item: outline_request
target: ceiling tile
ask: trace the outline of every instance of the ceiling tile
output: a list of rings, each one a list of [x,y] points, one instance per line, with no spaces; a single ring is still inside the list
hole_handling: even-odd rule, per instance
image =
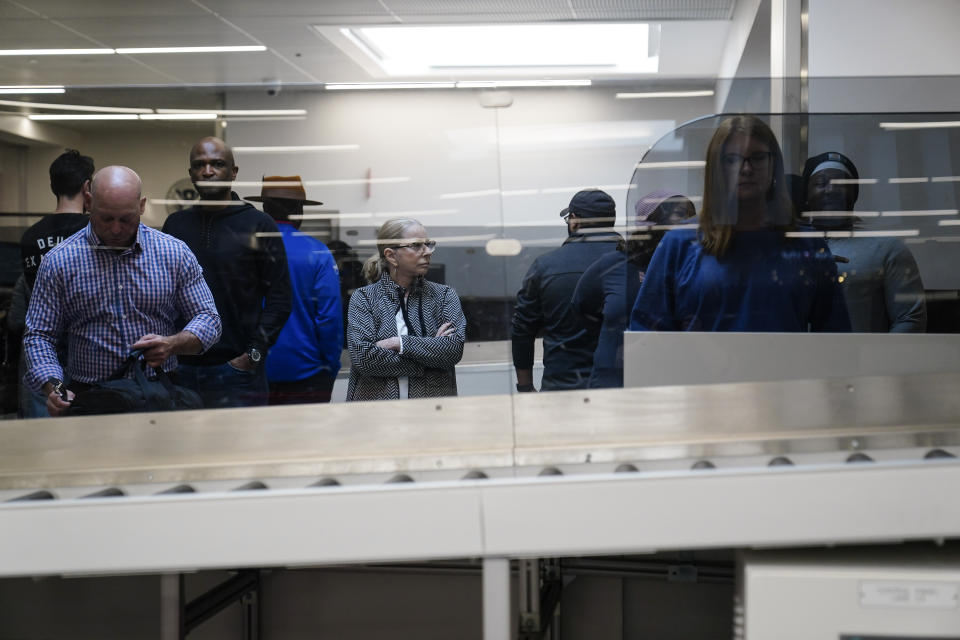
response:
[[[190,46],[215,45],[246,45],[255,44],[248,37],[213,16],[197,16],[186,22],[176,17],[163,16],[159,17],[124,17],[106,21],[89,18],[63,20],[64,24],[111,47]]]
[[[189,0],[94,0],[90,1],[64,0],[28,0],[8,1],[0,5],[21,5],[28,8],[31,13],[38,14],[51,19],[62,19],[88,17],[110,20],[127,16],[146,16],[179,15],[186,17],[204,15],[205,11]]]
[[[81,36],[72,33],[48,21],[40,19],[1,19],[0,26],[0,48],[8,49],[67,48],[89,48],[98,46]]]
[[[311,18],[360,16],[385,21],[391,21],[391,13],[379,0],[324,0],[320,2],[313,0],[286,0],[281,3],[268,3],[261,0],[202,0],[205,6],[230,20],[243,17],[264,17],[277,16]]]

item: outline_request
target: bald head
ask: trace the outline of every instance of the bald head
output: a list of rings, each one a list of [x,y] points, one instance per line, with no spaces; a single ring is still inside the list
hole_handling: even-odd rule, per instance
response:
[[[105,245],[118,248],[131,246],[136,239],[140,219],[145,207],[145,199],[142,195],[142,184],[140,178],[133,170],[123,166],[107,166],[95,173],[86,196],[91,222],[94,232]]]
[[[213,136],[209,136],[201,139],[195,144],[191,150],[191,162],[195,156],[209,151],[214,151],[222,156],[221,157],[231,165],[234,165],[234,158],[232,148],[221,139]]]
[[[232,149],[221,139],[214,137],[205,137],[196,143],[190,153],[189,175],[201,199],[214,202],[206,206],[212,208],[221,208],[227,206],[227,202],[231,199],[231,184],[236,178],[238,169],[234,162]]]
[[[136,200],[140,200],[142,189],[142,183],[140,177],[130,168],[123,166],[116,165],[103,168],[95,173],[91,181],[90,191],[92,196],[96,201],[97,196],[110,198],[131,196]]]

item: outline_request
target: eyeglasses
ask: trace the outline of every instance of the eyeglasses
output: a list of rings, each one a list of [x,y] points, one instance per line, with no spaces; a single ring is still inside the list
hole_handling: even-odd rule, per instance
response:
[[[438,242],[431,240],[427,240],[425,241],[417,241],[400,245],[394,245],[395,248],[409,248],[420,254],[425,251],[433,252],[436,248]]]
[[[754,169],[766,167],[772,157],[772,152],[757,152],[749,156],[745,156],[735,153],[723,154],[721,159],[725,167],[730,168],[736,168],[738,169],[748,162]]]

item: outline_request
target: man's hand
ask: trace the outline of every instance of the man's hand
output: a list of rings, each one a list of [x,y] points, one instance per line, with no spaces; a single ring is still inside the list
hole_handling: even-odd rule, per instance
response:
[[[137,342],[132,345],[132,349],[137,349],[142,350],[144,358],[147,364],[153,367],[159,367],[170,357],[175,355],[173,338],[154,334],[147,334],[140,338]]]
[[[53,388],[52,385],[44,384],[44,392],[47,393],[46,402],[46,408],[49,414],[54,417],[58,417],[66,414],[70,407],[70,404],[75,397],[74,393],[68,389],[66,390],[67,396],[66,402]]]
[[[399,352],[401,345],[401,339],[398,337],[391,337],[379,341],[375,343],[376,346],[384,349]]]
[[[257,364],[252,361],[247,353],[243,353],[229,361],[229,364],[236,369],[249,372],[254,370]]]
[[[145,334],[130,348],[142,350],[146,363],[151,366],[159,368],[169,358],[174,355],[199,353],[202,347],[198,338],[193,334],[187,331],[182,331],[172,336],[164,336],[153,334]]]
[[[452,322],[446,322],[439,327],[436,333],[435,337],[443,337],[451,335],[455,333]]]

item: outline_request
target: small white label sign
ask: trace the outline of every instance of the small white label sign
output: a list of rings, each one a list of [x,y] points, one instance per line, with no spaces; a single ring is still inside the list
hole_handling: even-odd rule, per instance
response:
[[[892,581],[869,581],[860,583],[860,605],[866,607],[884,607],[934,609],[956,609],[960,603],[960,585],[952,583],[927,583]]]

